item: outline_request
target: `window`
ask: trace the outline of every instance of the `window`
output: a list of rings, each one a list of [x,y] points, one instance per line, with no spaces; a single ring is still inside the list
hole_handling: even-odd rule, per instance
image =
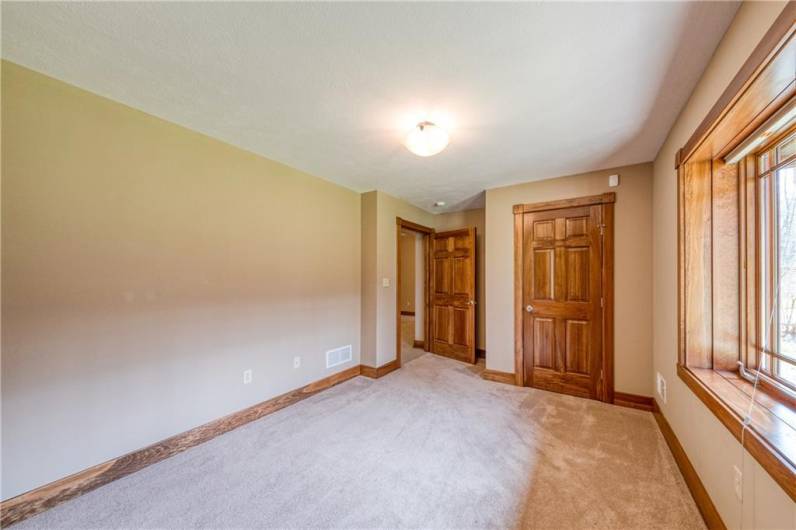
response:
[[[789,495],[796,502],[796,72],[792,67],[796,43],[792,11],[781,16],[676,156],[678,195],[678,350],[677,375]]]
[[[759,302],[758,321],[760,332],[760,345],[757,358],[757,368],[764,374],[792,390],[796,390],[796,129],[792,129],[781,139],[757,156],[759,187],[758,222],[760,227],[759,246]]]

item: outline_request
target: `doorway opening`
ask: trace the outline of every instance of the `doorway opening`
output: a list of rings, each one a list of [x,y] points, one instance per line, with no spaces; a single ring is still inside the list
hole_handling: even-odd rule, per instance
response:
[[[430,350],[430,314],[429,310],[430,298],[430,255],[431,238],[435,230],[397,217],[396,320],[396,356],[399,366],[412,361]]]

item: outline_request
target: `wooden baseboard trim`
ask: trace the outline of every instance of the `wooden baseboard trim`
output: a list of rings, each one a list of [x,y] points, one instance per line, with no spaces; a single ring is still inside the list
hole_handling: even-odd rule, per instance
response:
[[[410,316],[415,316],[415,312],[413,311],[403,311],[402,309],[401,314],[401,315]]]
[[[197,427],[144,448],[95,466],[9,499],[0,503],[0,527],[4,528],[123,477],[205,442],[217,436],[272,413],[361,374],[362,366],[357,365],[289,392]]]
[[[614,404],[620,406],[652,412],[654,408],[654,399],[650,397],[627,393],[621,392],[614,392]]]
[[[361,365],[361,375],[374,379],[382,377],[395,370],[401,367],[400,366],[397,359],[388,363],[377,368],[372,367],[364,365]]]
[[[502,383],[513,385],[515,385],[515,374],[511,373],[487,369],[482,372],[481,377],[486,380]]]
[[[695,469],[691,463],[686,453],[668,422],[662,413],[657,403],[653,397],[653,415],[664,438],[675,460],[707,527],[712,530],[726,530],[726,527]]]
[[[425,342],[422,340],[414,340],[413,343],[413,347],[425,350]]]
[[[486,357],[486,353],[485,349],[476,348],[476,358],[484,358]]]

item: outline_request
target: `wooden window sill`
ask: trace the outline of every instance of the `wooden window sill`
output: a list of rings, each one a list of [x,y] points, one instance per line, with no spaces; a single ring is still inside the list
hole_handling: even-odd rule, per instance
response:
[[[751,409],[751,417],[747,430],[743,432],[743,419],[749,412],[753,389],[753,385],[739,376],[736,372],[730,372],[699,368],[690,368],[678,365],[678,375],[733,435],[785,491],[796,502],[796,409],[793,404],[782,400],[758,387],[755,394],[755,404]]]

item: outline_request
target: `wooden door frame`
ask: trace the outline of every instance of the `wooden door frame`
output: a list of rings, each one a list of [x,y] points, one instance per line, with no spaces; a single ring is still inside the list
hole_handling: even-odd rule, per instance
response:
[[[596,205],[602,205],[602,222],[604,227],[602,257],[602,295],[604,299],[602,314],[603,386],[598,397],[602,401],[613,403],[614,399],[614,226],[614,204],[617,196],[613,191],[597,195],[528,204],[513,205],[514,223],[514,317],[515,385],[525,386],[524,375],[523,282],[523,240],[524,214],[549,210]]]
[[[402,364],[401,355],[401,278],[402,273],[401,260],[401,230],[407,230],[423,234],[423,244],[425,268],[424,283],[424,351],[429,351],[431,323],[430,314],[430,250],[430,239],[436,230],[401,218],[396,216],[396,358],[399,368]]]

